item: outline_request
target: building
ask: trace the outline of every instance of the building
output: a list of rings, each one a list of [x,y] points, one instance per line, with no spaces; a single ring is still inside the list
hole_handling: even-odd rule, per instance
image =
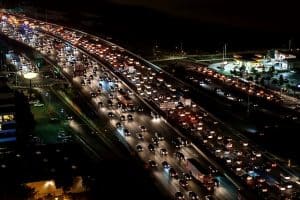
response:
[[[16,140],[16,120],[15,116],[16,109],[15,100],[15,96],[13,92],[6,84],[6,81],[4,77],[0,77],[0,129],[0,143],[13,142],[17,141]]]
[[[243,66],[245,67],[245,71],[249,73],[250,72],[254,69],[258,71],[263,71],[263,62],[262,62],[264,58],[262,55],[258,54],[252,54],[248,53],[246,54],[236,54],[232,57],[234,57],[235,64],[239,67],[236,69],[240,70],[238,69]]]
[[[278,66],[279,64],[281,68],[286,69],[296,70],[300,70],[300,53],[297,49],[297,51],[285,50],[287,51],[281,50],[275,50],[274,53],[274,62],[278,63]],[[276,69],[276,66],[275,67]]]
[[[295,52],[289,51],[275,50],[274,53],[274,58],[276,61],[280,61],[285,60],[292,59],[296,58],[296,55],[293,53]]]

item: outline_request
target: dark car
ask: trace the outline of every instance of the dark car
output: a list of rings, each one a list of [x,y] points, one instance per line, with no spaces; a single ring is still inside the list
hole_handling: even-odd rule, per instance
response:
[[[99,101],[101,102],[98,102],[98,107],[103,107],[103,102]]]
[[[170,168],[170,164],[166,161],[164,161],[163,160],[162,165],[164,169],[169,169]]]
[[[155,152],[155,146],[154,145],[150,143],[148,146],[149,151],[151,152]]]
[[[189,200],[199,200],[200,198],[199,197],[195,192],[191,191],[189,193]]]
[[[158,146],[159,145],[159,141],[157,137],[152,137],[152,141],[154,145]]]
[[[183,146],[181,142],[176,138],[174,138],[174,140],[173,138],[171,142],[175,147],[175,148],[179,149]]]
[[[149,160],[149,166],[153,168],[155,168],[159,165],[153,160]]]
[[[107,103],[109,107],[111,107],[113,103],[112,102],[111,100],[107,100]]]
[[[179,191],[177,192],[176,192],[174,196],[175,196],[175,200],[184,200],[185,199],[183,194],[181,194],[183,193]]]
[[[141,125],[140,128],[142,132],[145,132],[147,130],[145,126]]]
[[[136,148],[138,152],[142,152],[143,150],[143,148],[139,143],[136,147]]]
[[[174,168],[170,168],[169,171],[169,175],[173,178],[178,179],[178,174],[175,170]]]
[[[179,185],[182,187],[186,189],[188,186],[188,182],[186,180],[182,179],[179,180]]]
[[[112,112],[109,112],[108,115],[108,117],[112,118],[114,115]]]
[[[117,128],[121,128],[122,126],[123,125],[119,122],[117,122],[116,125]]]
[[[186,181],[188,181],[192,180],[192,176],[188,173],[184,173],[184,175],[183,176]]]
[[[168,151],[164,148],[161,148],[160,151],[160,155],[163,156],[167,156],[168,155]]]
[[[132,121],[133,120],[133,116],[131,114],[127,115],[127,117],[128,121]]]
[[[185,156],[183,155],[184,154],[178,151],[175,153],[175,157],[179,160],[185,160]]]
[[[131,134],[128,129],[124,129],[124,132],[125,136],[131,136]]]
[[[139,133],[138,132],[137,137],[139,140],[144,140],[144,138],[143,134]]]
[[[144,111],[143,107],[139,106],[137,107],[137,111],[142,112]]]
[[[124,115],[121,115],[120,119],[121,121],[125,121],[126,119]]]
[[[158,139],[159,141],[163,141],[164,140],[164,136],[163,136],[159,133],[156,132],[155,135]]]

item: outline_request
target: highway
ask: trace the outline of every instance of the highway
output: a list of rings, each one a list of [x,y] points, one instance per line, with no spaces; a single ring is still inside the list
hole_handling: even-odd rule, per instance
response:
[[[247,182],[257,178],[250,175],[252,171],[257,172],[255,168],[257,164],[261,167],[265,158],[261,159],[262,153],[246,142],[223,132],[223,127],[218,127],[218,123],[194,102],[190,101],[189,106],[182,102],[181,98],[189,94],[182,83],[177,82],[171,77],[156,66],[113,44],[106,42],[94,36],[57,26],[36,21],[28,22],[33,27],[40,27],[27,32],[28,41],[14,31],[14,25],[10,25],[8,21],[2,20],[1,24],[2,32],[12,38],[35,48],[43,54],[57,62],[65,74],[73,78],[73,83],[81,86],[81,92],[90,97],[95,106],[103,116],[110,117],[111,126],[116,128],[114,133],[120,135],[133,149],[137,148],[139,156],[148,165],[154,162],[147,163],[152,159],[157,163],[162,163],[161,156],[156,156],[158,149],[154,155],[146,150],[148,144],[158,139],[153,139],[156,132],[163,134],[167,142],[161,142],[162,148],[167,149],[169,161],[177,171],[187,171],[183,166],[182,162],[177,160],[175,151],[173,139],[178,133],[166,123],[163,117],[153,117],[147,108],[139,114],[135,108],[132,116],[134,120],[130,122],[122,121],[121,115],[128,115],[129,106],[122,102],[123,106],[118,106],[121,100],[118,96],[121,88],[131,97],[133,106],[144,106],[140,99],[149,102],[155,110],[151,111],[161,113],[175,125],[177,121],[178,128],[185,132],[183,135],[193,138],[197,145],[188,145],[180,150],[186,159],[191,158],[200,159],[204,168],[216,162],[221,163],[225,160],[225,168],[215,164],[222,173],[226,170],[231,172],[229,180],[223,174],[222,183],[214,192],[215,197],[221,199],[235,199],[237,194],[236,190],[229,181],[233,182],[240,188],[245,188],[242,176],[248,173]],[[164,170],[159,167],[152,173],[161,184],[167,186],[166,190],[170,191],[172,195],[179,190],[188,197],[190,189],[202,196],[207,195],[201,189],[205,183],[200,187],[191,180],[188,190],[179,185],[179,181],[164,181],[169,178],[163,176]],[[254,181],[261,182],[260,195],[277,196],[272,191],[275,184],[271,184],[264,178],[260,178]],[[290,186],[284,187],[279,185],[280,195],[291,196],[292,192]],[[125,129],[129,130],[131,136],[123,138]],[[201,147],[209,156],[199,154]],[[143,131],[143,137],[133,137]],[[28,20],[17,19],[24,23]],[[247,164],[247,159],[254,161]],[[137,147],[139,143],[143,150]],[[39,33],[42,29],[44,34]],[[131,86],[130,90],[126,85]],[[144,126],[146,130],[140,128]]]

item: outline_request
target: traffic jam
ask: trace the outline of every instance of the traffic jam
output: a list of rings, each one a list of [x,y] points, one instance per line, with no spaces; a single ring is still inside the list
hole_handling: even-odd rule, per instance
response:
[[[200,157],[193,147],[193,142],[207,154],[231,172],[248,188],[263,198],[285,197],[290,198],[299,190],[298,177],[291,174],[275,161],[265,156],[263,152],[243,138],[233,134],[188,97],[189,91],[180,84],[175,82],[163,71],[151,65],[122,48],[104,41],[97,37],[62,27],[37,21],[1,15],[0,31],[12,39],[19,41],[32,47],[49,57],[55,58],[58,65],[62,67],[63,71],[71,76],[75,84],[81,85],[83,92],[90,96],[95,108],[108,117],[117,131],[138,153],[148,168],[155,168],[154,176],[159,171],[158,179],[162,179],[163,174],[167,171],[171,180],[168,184],[173,186],[172,192],[176,199],[199,199],[199,195],[210,198],[210,194],[218,198],[218,189],[223,184],[216,178],[220,176],[217,169]],[[168,129],[164,117],[174,125],[182,132],[181,137]],[[160,109],[164,116],[163,118],[157,110],[146,108],[144,104]],[[163,185],[165,180],[160,180]]]

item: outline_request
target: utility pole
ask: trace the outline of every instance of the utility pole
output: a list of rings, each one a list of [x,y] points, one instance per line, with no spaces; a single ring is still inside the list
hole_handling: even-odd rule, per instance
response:
[[[227,46],[225,42],[224,47],[224,56],[225,60],[227,56],[226,54],[227,54],[226,50],[227,52]]]
[[[289,43],[288,49],[290,52],[291,48],[291,42],[292,42],[290,38]]]
[[[247,113],[251,112],[250,111],[250,96],[248,92],[247,99]]]
[[[226,57],[227,52],[225,51],[227,51],[227,47],[226,42],[223,47],[222,55],[223,57],[223,63],[224,63],[227,56]]]
[[[183,52],[183,43],[181,41],[180,46],[180,50],[182,54]]]
[[[153,55],[156,59],[157,53],[158,44],[156,40],[154,42],[153,51]]]
[[[17,81],[18,81],[17,77],[18,75],[16,71],[15,73],[15,86],[18,86]]]

